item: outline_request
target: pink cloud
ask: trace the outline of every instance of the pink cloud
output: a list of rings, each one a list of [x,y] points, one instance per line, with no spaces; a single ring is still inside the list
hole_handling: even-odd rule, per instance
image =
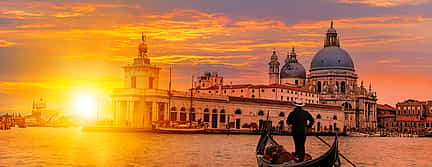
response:
[[[339,3],[354,4],[363,4],[371,6],[382,7],[391,7],[405,5],[419,5],[432,2],[429,0],[338,0]]]

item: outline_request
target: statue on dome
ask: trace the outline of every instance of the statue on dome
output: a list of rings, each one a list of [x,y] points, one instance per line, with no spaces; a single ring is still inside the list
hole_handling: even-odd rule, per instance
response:
[[[147,52],[148,50],[146,42],[146,35],[145,37],[144,33],[142,33],[142,42],[139,46],[138,48],[139,50],[139,56],[142,57],[147,57]]]

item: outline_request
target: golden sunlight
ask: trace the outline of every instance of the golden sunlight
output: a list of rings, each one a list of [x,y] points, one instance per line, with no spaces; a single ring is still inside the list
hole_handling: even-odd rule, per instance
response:
[[[82,94],[77,96],[74,102],[74,111],[76,115],[81,117],[88,118],[94,117],[97,111],[97,102],[95,97],[91,95],[86,94]]]

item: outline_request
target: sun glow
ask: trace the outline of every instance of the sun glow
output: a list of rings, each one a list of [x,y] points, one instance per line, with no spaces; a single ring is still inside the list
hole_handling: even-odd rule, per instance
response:
[[[77,96],[77,97],[74,102],[74,111],[76,115],[82,117],[87,118],[91,118],[95,116],[97,108],[97,102],[94,96],[89,95],[85,94],[84,94]]]

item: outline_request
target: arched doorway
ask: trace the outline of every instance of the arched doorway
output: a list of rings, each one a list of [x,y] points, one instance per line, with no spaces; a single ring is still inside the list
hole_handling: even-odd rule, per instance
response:
[[[196,117],[195,108],[190,108],[190,116],[189,120],[192,121],[196,121]]]
[[[180,121],[186,121],[186,111],[185,107],[182,107],[180,111]]]
[[[220,112],[220,120],[219,118],[220,123],[225,123],[226,122],[226,118],[225,111],[223,108]]]
[[[209,109],[207,108],[204,109],[203,122],[209,122],[209,116],[210,118],[209,113]]]
[[[236,129],[240,129],[241,125],[241,121],[240,118],[236,118],[235,121],[235,127]],[[240,109],[237,109],[235,112],[236,115],[241,115],[242,113]]]
[[[177,109],[174,105],[173,107],[171,107],[170,117],[170,121],[176,121],[177,119]]]
[[[218,120],[217,109],[213,109],[212,111],[212,115],[211,118],[212,116],[211,125],[212,128],[217,128],[218,122],[217,118]]]

